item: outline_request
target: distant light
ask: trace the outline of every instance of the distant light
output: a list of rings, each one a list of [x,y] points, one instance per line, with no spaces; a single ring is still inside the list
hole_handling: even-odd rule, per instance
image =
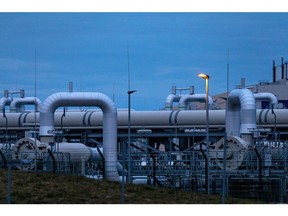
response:
[[[209,79],[209,75],[202,73],[196,75],[198,75],[198,76],[204,79]]]

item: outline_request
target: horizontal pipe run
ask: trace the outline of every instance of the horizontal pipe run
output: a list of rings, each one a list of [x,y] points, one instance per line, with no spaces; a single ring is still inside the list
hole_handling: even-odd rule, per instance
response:
[[[140,127],[150,126],[156,128],[166,127],[169,128],[175,126],[182,126],[205,125],[206,124],[205,117],[205,110],[185,110],[181,111],[131,111],[131,127]],[[102,127],[103,119],[103,115],[101,111],[66,111],[66,115],[63,119],[63,128],[79,128]],[[11,113],[7,112],[6,116],[8,120],[8,129],[16,129],[23,130],[30,127],[39,126],[39,113],[30,112],[16,113]],[[261,126],[274,125],[275,121],[275,115],[273,114],[271,109],[258,109],[256,112],[256,123]],[[226,110],[209,110],[209,125],[210,127],[218,126],[225,127],[225,120]],[[277,127],[280,127],[288,125],[288,109],[274,109],[276,116],[276,123]],[[118,111],[117,118],[117,122],[118,128],[126,128],[128,121],[128,115],[127,111]],[[61,117],[63,113],[62,111],[56,111],[54,115],[54,121],[55,127],[61,127]],[[0,114],[0,128],[5,129],[6,124],[5,123],[6,119]],[[35,116],[36,118],[36,124],[35,121]]]

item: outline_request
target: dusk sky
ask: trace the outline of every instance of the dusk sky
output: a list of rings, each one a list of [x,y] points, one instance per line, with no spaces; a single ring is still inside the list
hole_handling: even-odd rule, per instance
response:
[[[171,87],[186,88],[193,85],[196,93],[205,93],[205,81],[197,76],[201,71],[210,75],[210,96],[234,89],[240,82],[242,77],[246,79],[246,85],[252,85],[264,81],[272,82],[272,60],[279,66],[282,57],[288,61],[288,14],[285,10],[284,0],[263,0],[259,1],[243,0],[203,0],[199,1],[185,0],[133,0],[92,0],[71,1],[57,0],[11,0],[1,1],[0,14],[0,99],[4,90],[17,91],[24,88],[26,96],[37,96],[42,102],[53,93],[68,91],[68,85],[71,80],[74,85],[74,91],[103,93],[114,99],[117,109],[128,109],[128,74],[130,74],[130,89],[138,91],[132,95],[131,107],[136,110],[158,110],[163,108],[166,98],[171,92]],[[217,209],[220,205],[205,205],[199,209],[200,205],[173,205],[173,209],[159,205],[137,205],[129,206],[129,211],[124,211],[120,205],[108,206],[103,210],[101,205],[85,205],[85,209],[93,207],[89,212],[106,214],[111,211],[118,215],[122,213],[142,215],[155,214],[158,207],[166,215],[177,215],[181,212],[196,212],[226,215],[237,212],[250,214],[256,205],[234,206],[225,206],[225,209]],[[47,211],[43,211],[43,205],[33,205],[29,214],[46,212],[59,214],[59,210],[63,211],[63,205],[48,206]],[[256,212],[263,214],[283,213],[282,205],[277,205],[277,209],[270,206],[270,211],[262,205]],[[66,213],[78,215],[84,212],[79,206],[67,205]],[[21,214],[27,210],[26,205],[22,211],[21,207],[7,209],[7,214],[13,210]],[[227,66],[229,62],[229,86],[227,86]]]
[[[20,89],[25,89],[26,96],[37,96],[42,102],[53,93],[68,91],[68,84],[71,80],[74,85],[74,91],[86,91],[100,92],[114,99],[116,107],[120,109],[128,107],[128,61],[130,76],[130,89],[138,91],[132,95],[131,108],[138,110],[157,110],[163,108],[166,98],[171,92],[171,87],[184,88],[194,85],[195,93],[205,93],[205,81],[196,75],[200,72],[204,72],[210,75],[210,96],[227,90],[227,66],[229,62],[229,90],[234,89],[243,76],[246,80],[247,85],[257,84],[260,80],[272,82],[272,61],[275,60],[277,65],[281,63],[281,57],[288,61],[288,13],[248,13],[174,12],[170,13],[164,12],[132,12],[54,13],[21,13],[1,12],[0,17],[0,86],[1,96],[4,90],[16,91]]]

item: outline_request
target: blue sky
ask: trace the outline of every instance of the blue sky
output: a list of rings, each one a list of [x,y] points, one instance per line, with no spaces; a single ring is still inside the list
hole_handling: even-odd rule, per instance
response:
[[[157,110],[163,108],[166,97],[170,94],[172,85],[182,89],[193,85],[196,93],[205,93],[205,81],[197,77],[197,73],[204,72],[210,75],[210,95],[226,91],[227,87],[227,75],[228,51],[230,70],[229,89],[233,89],[240,81],[241,77],[245,77],[247,85],[255,84],[262,80],[272,82],[272,61],[275,60],[277,64],[281,64],[281,57],[288,61],[288,13],[214,13],[192,12],[166,13],[136,12],[128,13],[120,12],[99,13],[6,13],[0,13],[0,91],[25,89],[26,96],[36,96],[43,101],[50,95],[57,92],[68,91],[68,81],[73,81],[75,91],[90,91],[101,92],[114,99],[117,108],[127,108],[128,70],[128,58],[129,64],[131,90],[137,88],[137,92],[133,94],[131,102],[132,108],[139,110]],[[126,53],[129,48],[129,59]],[[36,92],[35,89],[35,73],[36,75]]]

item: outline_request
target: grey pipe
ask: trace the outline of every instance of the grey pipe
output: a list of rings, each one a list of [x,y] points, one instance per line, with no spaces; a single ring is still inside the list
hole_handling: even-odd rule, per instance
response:
[[[173,108],[173,102],[179,102],[181,97],[180,95],[170,94],[169,94],[166,99],[165,104],[165,110],[172,110]]]
[[[182,97],[181,98],[179,102],[179,109],[182,110],[183,110],[187,109],[187,106],[189,102],[193,102],[195,101],[202,102],[206,102],[206,94],[195,94],[191,95],[186,95]],[[209,105],[213,104],[213,100],[210,95],[209,97],[208,95],[208,103]]]
[[[10,108],[10,112],[22,112],[26,110],[23,110],[23,105],[35,105],[36,109],[36,112],[40,112],[41,102],[38,98],[34,97],[25,97],[23,98],[16,98],[11,101]]]
[[[105,159],[105,175],[108,180],[115,181],[119,181],[119,176],[117,170],[117,111],[113,102],[110,98],[105,95],[101,93],[89,92],[62,92],[50,95],[43,103],[40,110],[40,126],[39,133],[40,139],[53,136],[52,134],[48,134],[50,130],[54,130],[54,113],[58,107],[65,106],[98,106],[102,110],[103,114],[103,151]]]
[[[271,102],[272,108],[277,108],[276,105],[278,104],[278,100],[276,96],[274,94],[270,93],[266,93],[262,92],[264,93],[258,93],[254,94],[255,99],[258,100],[269,100],[270,104]]]
[[[90,161],[102,161],[102,159],[97,149],[98,148],[87,147],[90,149],[91,153]],[[117,163],[117,167],[118,173],[120,173],[124,170],[123,169],[122,165],[118,162]],[[99,148],[99,149],[103,155],[103,148]]]
[[[167,128],[173,126],[194,127],[205,126],[206,122],[205,114],[205,110],[185,110],[181,111],[178,110],[174,111],[131,111],[131,127],[148,128]],[[101,111],[97,112],[85,111],[68,111],[63,121],[63,127],[69,128],[80,129],[92,127],[101,127],[103,122],[103,115]],[[17,130],[23,130],[23,126],[27,125],[27,126],[35,124],[35,112],[15,113],[8,113],[5,114],[9,120],[8,123],[8,129]],[[271,113],[271,109],[256,109],[256,120],[257,124],[263,126],[275,124],[275,115]],[[226,110],[209,110],[209,126],[214,127],[225,127],[225,122]],[[276,120],[277,127],[288,127],[288,109],[275,109],[274,111],[277,117]],[[117,116],[118,122],[117,124],[119,128],[127,128],[127,111],[118,111]],[[57,111],[55,114],[54,123],[55,127],[60,127],[61,123],[62,111]],[[5,118],[0,114],[0,128],[5,129]],[[36,113],[36,123],[39,123],[39,113]]]
[[[236,90],[232,90],[228,96],[227,103],[226,118],[225,123],[226,121],[226,132],[228,136],[236,136],[240,137],[241,134],[251,134],[250,129],[255,129],[256,127],[256,104],[254,95],[250,90],[246,89],[234,89]]]
[[[185,126],[199,126],[206,125],[205,110],[177,110],[173,111],[131,111],[131,126],[141,128],[145,127],[152,128],[156,127],[157,128],[163,128],[180,125]],[[67,111],[63,119],[62,126],[67,128],[71,128],[96,127],[101,127],[103,123],[103,113],[100,111]],[[35,124],[35,112],[24,112],[22,113],[6,113],[7,118],[9,119],[8,124],[8,128],[11,127],[15,128],[19,127],[22,131],[24,125],[30,126]],[[225,110],[210,110],[209,125],[213,127],[225,126]],[[128,120],[128,111],[118,111],[117,116],[117,124],[118,128],[127,128]],[[64,112],[60,111],[56,111],[54,115],[54,123],[55,127],[61,127],[61,118]],[[0,114],[0,127],[5,127],[5,120]],[[36,113],[36,123],[39,123],[39,113]]]
[[[6,105],[10,105],[12,100],[11,98],[3,97],[0,99],[0,112],[2,113]]]

